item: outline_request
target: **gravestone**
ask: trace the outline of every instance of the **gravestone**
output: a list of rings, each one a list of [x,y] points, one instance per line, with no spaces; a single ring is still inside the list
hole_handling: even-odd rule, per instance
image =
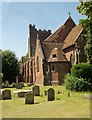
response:
[[[2,99],[4,100],[11,99],[11,90],[7,90],[9,89],[2,91]]]
[[[25,97],[26,92],[19,92],[18,95],[18,97],[22,98]]]
[[[25,94],[25,104],[34,104],[34,94],[31,92],[29,92]]]
[[[35,87],[34,85],[32,89],[34,96],[40,96],[40,87],[38,85],[35,85]]]
[[[16,84],[16,89],[22,89],[23,85],[23,83],[21,82],[17,83]]]
[[[47,98],[48,96],[48,101],[53,101],[55,98],[55,92],[53,88],[49,88],[51,89],[48,89],[47,94],[48,92]]]

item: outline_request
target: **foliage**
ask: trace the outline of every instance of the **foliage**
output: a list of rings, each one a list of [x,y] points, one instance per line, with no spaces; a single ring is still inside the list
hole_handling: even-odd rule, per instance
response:
[[[87,81],[86,80],[82,78],[78,78],[73,76],[69,74],[65,77],[65,83],[66,89],[67,89],[75,91],[85,91],[89,90],[89,85]]]
[[[92,1],[89,2],[85,1],[84,2],[81,0],[79,5],[77,7],[78,12],[82,14],[82,15],[86,15],[88,17],[86,19],[82,20],[81,20],[80,24],[81,22],[83,26],[86,31],[85,35],[84,33],[83,41],[85,37],[86,40],[85,53],[86,54],[88,63],[92,63]]]
[[[80,64],[73,65],[73,67],[71,69],[71,74],[75,77],[81,78],[79,77],[83,78],[90,83],[92,83],[92,64],[84,63],[78,63]]]
[[[16,77],[19,73],[19,63],[17,58],[14,52],[9,50],[4,50],[6,51],[2,51],[2,67],[3,79],[2,79],[4,83],[7,79],[9,82],[10,83],[14,82]]]
[[[85,63],[82,63],[74,65],[73,66],[71,69],[71,74],[68,74],[65,78],[65,84],[67,89],[78,91],[85,91],[89,90],[92,91],[92,74],[91,76],[92,72],[92,64]]]
[[[80,3],[77,7],[77,9],[79,12],[80,13],[83,15],[89,16],[87,17],[90,19],[92,19],[92,1],[88,2],[83,0],[80,0]]]

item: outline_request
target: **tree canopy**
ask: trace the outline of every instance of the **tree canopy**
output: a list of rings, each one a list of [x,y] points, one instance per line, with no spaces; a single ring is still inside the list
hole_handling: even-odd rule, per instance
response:
[[[19,73],[19,64],[18,59],[13,51],[8,50],[4,50],[3,52],[2,50],[2,69],[3,77],[2,82],[5,82],[7,79],[9,82],[10,83],[14,82],[16,77]]]
[[[86,15],[87,17],[87,18],[80,21],[80,24],[81,22],[84,28],[85,28],[86,32],[84,35],[83,40],[84,38],[86,42],[85,49],[85,55],[86,53],[88,63],[91,63],[92,65],[92,1],[89,2],[80,0],[80,3],[77,7],[78,12],[82,14],[82,15]]]

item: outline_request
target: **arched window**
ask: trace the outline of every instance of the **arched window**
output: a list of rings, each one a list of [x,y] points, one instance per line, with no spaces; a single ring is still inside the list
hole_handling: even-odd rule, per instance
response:
[[[37,72],[39,72],[39,59],[37,55]]]

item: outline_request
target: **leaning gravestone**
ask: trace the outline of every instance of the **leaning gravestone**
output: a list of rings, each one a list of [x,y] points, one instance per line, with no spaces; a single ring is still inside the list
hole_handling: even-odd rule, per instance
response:
[[[21,82],[17,83],[16,84],[16,89],[22,89],[23,85],[23,83]]]
[[[38,85],[35,85],[35,87],[34,85],[32,89],[34,96],[40,96],[40,87]]]
[[[51,89],[48,89],[47,94],[48,101],[53,101],[55,98],[55,92],[53,88],[49,88]]]
[[[29,92],[25,94],[25,104],[34,104],[34,94],[31,92]]]
[[[11,90],[7,90],[9,89],[2,91],[2,99],[4,100],[11,99]]]

